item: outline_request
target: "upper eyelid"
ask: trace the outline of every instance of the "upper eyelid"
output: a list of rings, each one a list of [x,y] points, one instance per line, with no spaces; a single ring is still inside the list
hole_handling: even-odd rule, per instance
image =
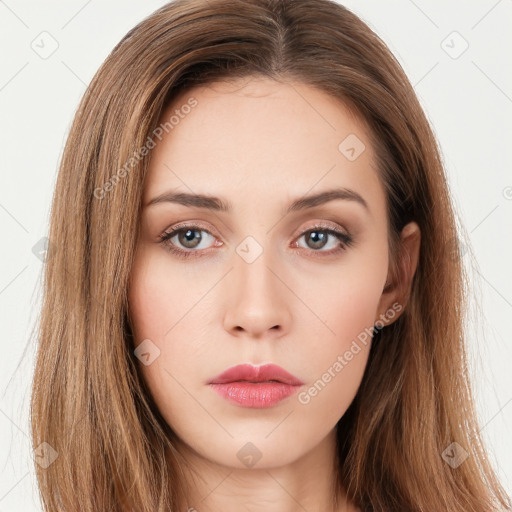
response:
[[[198,228],[198,230],[205,231],[213,236],[217,236],[213,232],[216,231],[204,226],[200,222],[189,221],[191,222],[187,222],[179,223],[164,230],[163,235],[184,229]],[[306,228],[301,228],[298,234],[302,235],[312,229],[318,228],[327,229],[331,229],[335,231],[350,234],[348,229],[338,226],[336,222],[323,220],[314,222],[310,227]]]
[[[169,242],[178,233],[183,230],[190,229],[207,232],[211,236],[218,239],[219,237],[211,230],[201,225],[200,221],[196,223],[192,222],[186,222],[180,223],[165,230],[159,237],[160,240]],[[312,230],[317,229],[321,229],[327,231],[331,231],[337,234],[351,238],[353,237],[350,232],[345,227],[341,228],[333,223],[326,221],[315,221],[311,227],[300,229],[298,233],[294,237],[294,241],[297,237],[301,237]]]

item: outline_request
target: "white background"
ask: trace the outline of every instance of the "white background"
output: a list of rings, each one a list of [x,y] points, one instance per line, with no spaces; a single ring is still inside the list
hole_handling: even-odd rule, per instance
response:
[[[512,179],[511,152],[512,74],[510,65],[512,50],[512,0],[436,0],[350,1],[343,3],[363,18],[389,45],[410,78],[440,142],[454,201],[468,238],[464,259],[471,273],[473,309],[481,314],[468,325],[469,349],[477,408],[483,436],[489,447],[491,460],[508,492],[512,494],[512,345],[507,329],[512,318],[512,240]],[[0,342],[0,511],[39,511],[29,438],[28,411],[34,354],[30,333],[39,312],[41,262],[31,250],[47,232],[48,215],[59,159],[77,104],[91,78],[113,47],[131,27],[166,2],[160,0],[142,1],[83,0],[51,1],[0,0],[0,225],[3,237],[0,258],[0,316],[2,331]],[[33,48],[50,47],[59,44],[54,54],[43,59]]]

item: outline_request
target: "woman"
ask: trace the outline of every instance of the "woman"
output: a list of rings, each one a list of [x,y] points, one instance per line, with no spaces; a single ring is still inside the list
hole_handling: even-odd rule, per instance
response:
[[[479,511],[512,508],[486,457],[478,431],[465,362],[464,329],[465,281],[457,241],[455,218],[435,138],[405,73],[381,40],[354,14],[330,0],[179,0],[162,7],[128,33],[98,71],[79,106],[64,151],[51,214],[50,241],[55,250],[48,259],[32,405],[33,444],[44,460],[36,466],[45,511],[127,510],[140,511],[196,510]]]

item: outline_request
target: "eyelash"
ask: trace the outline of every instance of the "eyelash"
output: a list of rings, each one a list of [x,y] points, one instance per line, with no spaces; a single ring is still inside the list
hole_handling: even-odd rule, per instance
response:
[[[159,243],[166,246],[171,253],[181,258],[199,257],[201,251],[191,250],[186,250],[178,249],[170,240],[176,235],[188,230],[205,232],[212,236],[213,236],[209,231],[197,225],[178,225],[171,231],[162,233],[159,237]],[[325,253],[325,256],[333,256],[345,250],[353,244],[353,238],[347,234],[321,224],[312,227],[301,233],[297,240],[301,238],[305,235],[312,232],[317,231],[329,234],[335,236],[341,243],[340,247],[330,251],[310,250],[315,253]],[[206,252],[212,249],[205,249]]]

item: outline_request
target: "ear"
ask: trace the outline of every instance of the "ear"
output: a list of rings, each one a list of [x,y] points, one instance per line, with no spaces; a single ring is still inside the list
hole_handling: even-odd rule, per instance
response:
[[[378,326],[382,327],[390,324],[397,319],[404,310],[410,296],[413,278],[416,270],[419,257],[421,234],[419,227],[416,222],[410,222],[403,229],[401,235],[396,264],[390,266],[393,270],[388,273],[388,278],[382,293],[375,322]]]

